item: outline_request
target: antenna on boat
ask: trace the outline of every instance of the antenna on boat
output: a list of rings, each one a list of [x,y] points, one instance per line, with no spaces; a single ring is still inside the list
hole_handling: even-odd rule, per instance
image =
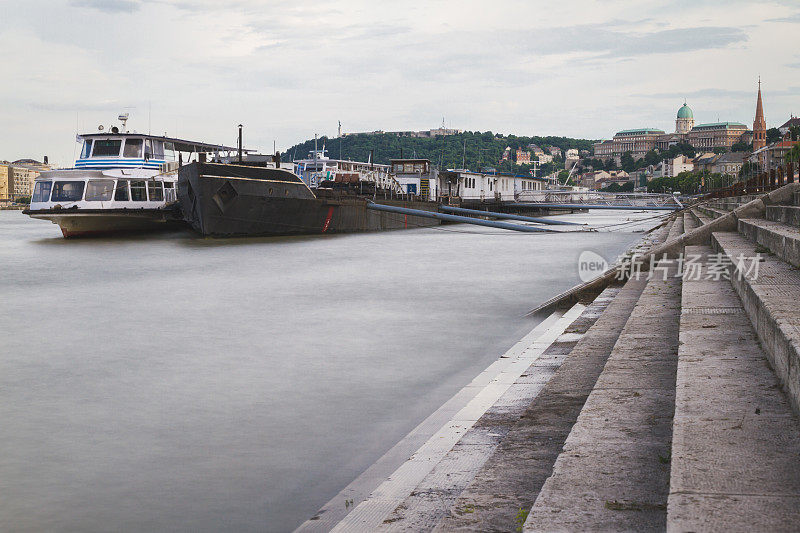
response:
[[[238,128],[238,162],[242,164],[242,131],[243,125],[239,123]]]
[[[129,113],[126,112],[119,115],[118,118],[122,123],[122,131],[127,132],[126,124],[128,119],[129,119]]]

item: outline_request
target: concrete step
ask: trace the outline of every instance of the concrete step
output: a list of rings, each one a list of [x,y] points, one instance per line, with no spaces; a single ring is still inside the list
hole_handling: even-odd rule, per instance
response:
[[[737,201],[715,201],[707,203],[709,207],[728,212],[732,211],[743,204]]]
[[[701,213],[712,220],[720,217],[727,214],[729,212],[704,205],[700,205],[695,208]]]
[[[694,214],[692,210],[687,210],[684,214],[684,234],[691,231],[702,225],[702,224],[699,220]]]
[[[530,509],[541,487],[549,476],[566,439],[645,285],[645,280],[629,280],[596,322],[570,352],[561,366],[506,434],[497,449],[453,504],[437,527],[437,531],[469,530],[474,531],[514,531],[520,524],[517,518],[520,509]],[[526,380],[538,379],[532,372],[521,376]]]
[[[678,213],[673,223],[668,232],[666,240],[668,241],[678,237],[684,232],[684,213]]]
[[[800,424],[767,361],[739,298],[728,280],[709,274],[711,248],[707,246],[686,246],[686,256],[699,255],[704,269],[683,279],[670,483],[666,531],[798,531],[800,527]]]
[[[771,206],[766,206],[765,218],[770,221],[781,222],[791,226],[800,227],[800,206],[769,205]]]
[[[649,281],[617,341],[564,446],[525,523],[524,531],[663,531],[666,525],[666,507],[669,488],[669,466],[677,357],[681,291],[681,282],[672,266],[664,279],[657,276]]]
[[[770,253],[796,267],[800,267],[800,228],[771,220],[761,219],[739,219],[737,231],[761,247],[755,248],[762,253]]]
[[[756,332],[779,381],[787,392],[796,412],[800,412],[800,330],[797,323],[797,310],[800,299],[800,273],[796,268],[774,256],[756,252],[753,243],[738,233],[730,232],[714,232],[712,236],[712,245],[715,251],[722,253],[733,265],[731,281]],[[757,266],[757,271],[752,267]]]
[[[712,221],[712,219],[704,214],[699,212],[698,208],[694,208],[689,211],[690,215],[694,220],[697,224],[697,227],[704,225]]]
[[[797,192],[793,193],[793,205],[798,206],[800,206],[800,192]]]

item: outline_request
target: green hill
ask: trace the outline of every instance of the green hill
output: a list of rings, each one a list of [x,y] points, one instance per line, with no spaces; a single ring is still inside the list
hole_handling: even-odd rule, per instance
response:
[[[495,168],[499,171],[527,172],[529,168],[525,165],[518,167],[508,162],[498,163],[506,147],[527,149],[528,145],[533,143],[545,150],[552,145],[562,149],[575,148],[582,150],[591,150],[592,140],[547,136],[549,137],[503,135],[486,132],[466,132],[455,135],[428,138],[400,137],[393,134],[354,134],[332,139],[325,137],[318,138],[317,144],[320,150],[324,145],[328,156],[335,159],[347,159],[359,161],[368,161],[370,151],[374,149],[374,162],[380,164],[388,164],[390,159],[403,157],[408,158],[427,158],[441,168],[462,168],[462,159],[467,169],[476,170],[485,167]],[[298,159],[305,158],[314,148],[314,139],[290,147],[284,153],[284,158]],[[548,171],[549,167],[541,170]]]

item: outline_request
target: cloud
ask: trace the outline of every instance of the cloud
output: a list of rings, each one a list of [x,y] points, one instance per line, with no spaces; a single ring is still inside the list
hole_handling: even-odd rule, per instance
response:
[[[747,41],[748,36],[741,28],[729,27],[696,27],[672,29],[648,32],[620,30],[606,24],[591,24],[547,29],[522,35],[519,42],[532,54],[543,54],[586,53],[599,58],[626,58],[645,55],[679,53],[726,47],[732,44]]]
[[[641,94],[632,94],[631,97],[642,98],[666,99],[695,98],[734,98],[749,97],[753,95],[753,91],[734,90],[715,88],[707,88],[692,91],[674,92],[668,92]]]
[[[766,19],[766,22],[787,23],[800,23],[800,12],[790,16],[777,18]]]
[[[140,3],[135,0],[72,0],[71,6],[89,8],[108,13],[132,13],[138,11],[140,8]]]
[[[439,124],[444,114],[453,127],[525,134],[566,134],[594,138],[641,123],[667,129],[684,97],[712,114],[740,120],[752,114],[756,75],[762,73],[768,117],[786,115],[796,98],[786,92],[800,71],[800,57],[786,44],[796,34],[795,25],[765,23],[764,19],[795,21],[798,0],[772,0],[760,7],[749,0],[730,0],[722,11],[717,0],[672,0],[643,2],[634,13],[625,1],[578,0],[558,3],[529,0],[504,9],[478,0],[463,0],[455,10],[451,3],[416,0],[390,3],[371,0],[193,0],[27,0],[8,13],[8,23],[0,28],[0,47],[16,50],[5,61],[16,75],[14,84],[0,88],[0,118],[18,126],[0,134],[10,157],[45,150],[54,156],[60,139],[72,141],[78,111],[81,129],[92,129],[123,108],[134,105],[132,128],[147,122],[151,101],[153,128],[211,140],[243,121],[255,146],[290,145],[317,132],[331,135],[340,119],[346,129],[421,129]],[[121,15],[142,33],[135,47],[104,19]]]
[[[715,99],[726,98],[738,99],[743,98],[753,98],[755,94],[755,88],[752,90],[735,90],[716,88],[707,88],[692,91],[672,92],[661,92],[632,94],[631,97],[663,100],[666,99],[701,98]],[[798,94],[800,88],[791,86],[784,89],[773,90],[769,90],[768,93],[771,98],[776,97],[792,96]]]

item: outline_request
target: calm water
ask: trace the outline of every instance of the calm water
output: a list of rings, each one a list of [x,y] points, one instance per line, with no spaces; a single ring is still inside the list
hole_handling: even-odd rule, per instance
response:
[[[519,234],[466,226],[315,238],[204,240],[187,233],[131,238],[65,241],[55,225],[4,210],[0,215],[0,332],[0,530],[109,531],[286,531],[300,524],[533,326],[522,314],[538,303],[579,282],[576,264],[580,252],[589,248],[611,259],[642,236],[634,233]],[[620,214],[606,213],[591,220],[618,223]]]

